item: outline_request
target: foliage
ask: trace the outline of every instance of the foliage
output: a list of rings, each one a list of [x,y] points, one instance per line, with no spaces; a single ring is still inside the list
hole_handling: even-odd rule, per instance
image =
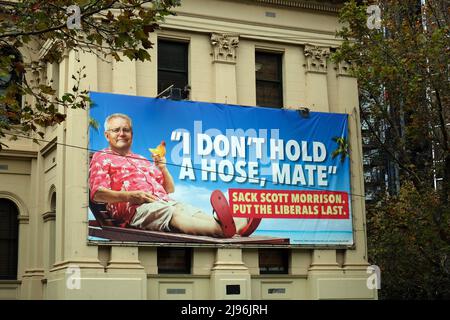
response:
[[[448,265],[450,237],[449,233],[450,149],[449,131],[450,127],[450,86],[449,82],[450,50],[450,9],[446,0],[426,0],[424,5],[414,0],[385,0],[365,2],[351,0],[346,2],[340,14],[340,20],[343,26],[337,35],[344,40],[332,58],[337,62],[346,61],[351,63],[352,73],[358,79],[362,128],[365,133],[365,146],[366,156],[370,161],[367,173],[372,173],[375,178],[378,193],[367,205],[369,249],[373,263],[379,265],[383,271],[381,296],[387,298],[449,298]],[[382,28],[368,29],[367,22],[369,15],[366,11],[369,4],[380,5]]]
[[[450,209],[446,207],[445,212],[441,214],[439,195],[432,189],[424,190],[419,192],[412,183],[404,183],[398,196],[382,200],[375,206],[369,206],[368,213],[368,238],[369,256],[373,263],[381,267],[381,286],[380,297],[394,299],[450,299],[450,244],[440,235],[443,229],[450,230]],[[440,216],[441,221],[436,221],[436,216]]]
[[[338,156],[340,156],[341,163],[342,162],[344,162],[347,156],[348,158],[349,154],[349,145],[348,140],[344,137],[333,137],[335,138],[331,139],[337,143],[337,147],[332,153],[332,157],[333,159]]]
[[[153,45],[149,39],[149,33],[154,31],[167,15],[173,14],[170,10],[179,4],[181,0],[57,0],[51,1],[33,0],[3,1],[0,10],[0,85],[4,85],[0,92],[0,138],[5,137],[5,132],[31,133],[36,131],[41,137],[44,135],[43,128],[65,121],[67,108],[85,108],[90,101],[86,91],[80,89],[80,82],[87,76],[83,66],[71,76],[75,84],[69,92],[61,92],[57,97],[55,87],[41,80],[47,64],[58,63],[62,60],[64,54],[72,50],[92,53],[102,58],[111,56],[118,62],[124,57],[132,60],[151,60],[148,51]],[[72,12],[67,13],[67,7],[77,5],[80,10],[81,29],[69,28],[67,23],[73,16]],[[39,59],[39,52],[44,46],[49,48],[45,57]],[[23,59],[18,59],[18,51],[26,53]],[[6,81],[11,73],[17,81]],[[26,96],[33,99],[20,99]]]

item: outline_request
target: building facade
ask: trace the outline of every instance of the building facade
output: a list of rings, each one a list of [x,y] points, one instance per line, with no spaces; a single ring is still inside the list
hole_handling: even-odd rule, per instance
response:
[[[328,2],[269,0],[183,0],[175,16],[168,17],[159,30],[150,36],[155,48],[150,49],[151,62],[117,61],[80,51],[65,52],[62,62],[47,65],[47,73],[41,76],[61,95],[74,85],[71,75],[84,65],[87,77],[82,82],[83,88],[93,91],[152,97],[167,95],[197,101],[254,106],[269,106],[290,109],[308,108],[313,111],[349,114],[349,127],[354,244],[353,248],[311,247],[294,247],[279,249],[239,246],[219,247],[193,246],[177,248],[132,243],[96,245],[88,242],[88,196],[88,150],[72,146],[87,147],[89,122],[88,110],[66,110],[67,120],[60,125],[46,129],[45,142],[33,143],[32,139],[20,138],[16,141],[8,141],[9,148],[0,151],[0,205],[8,230],[1,273],[5,275],[0,281],[0,298],[11,299],[377,299],[376,291],[368,288],[367,255],[361,135],[356,78],[349,77],[347,64],[335,65],[328,57],[339,44],[334,35],[339,26],[337,14],[341,1]],[[41,60],[53,44],[49,43],[40,50]],[[263,65],[273,70],[267,74],[258,72]],[[237,286],[239,290],[232,292],[226,290]],[[23,59],[27,62],[27,53],[22,51]],[[173,84],[173,89],[163,92]]]

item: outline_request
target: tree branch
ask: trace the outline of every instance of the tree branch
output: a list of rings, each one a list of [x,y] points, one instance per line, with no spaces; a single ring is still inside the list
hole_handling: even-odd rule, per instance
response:
[[[34,31],[29,31],[10,33],[0,34],[0,38],[16,37],[28,35],[26,36],[32,36],[39,35],[67,28],[67,24],[66,22],[64,23],[56,26]],[[86,7],[84,11],[82,9],[81,12],[80,18],[89,17],[101,11],[111,8],[117,0],[110,0],[110,3],[105,5],[104,7],[100,6],[100,7],[90,12],[89,11],[89,6]],[[98,4],[99,0],[96,0],[95,5]],[[92,5],[91,8],[93,7]]]

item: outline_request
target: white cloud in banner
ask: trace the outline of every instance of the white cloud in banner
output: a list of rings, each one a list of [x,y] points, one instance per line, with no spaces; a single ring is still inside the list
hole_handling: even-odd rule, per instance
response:
[[[212,208],[210,202],[210,197],[213,191],[209,189],[202,187],[192,186],[194,185],[177,184],[175,187],[175,192],[169,195],[172,199],[183,203],[187,203],[198,208],[202,210],[208,214],[212,214]]]

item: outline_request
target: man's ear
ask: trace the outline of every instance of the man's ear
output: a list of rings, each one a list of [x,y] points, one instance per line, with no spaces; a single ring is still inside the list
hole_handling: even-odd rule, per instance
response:
[[[104,135],[106,139],[107,141],[108,139],[108,132],[106,131],[104,131]]]

